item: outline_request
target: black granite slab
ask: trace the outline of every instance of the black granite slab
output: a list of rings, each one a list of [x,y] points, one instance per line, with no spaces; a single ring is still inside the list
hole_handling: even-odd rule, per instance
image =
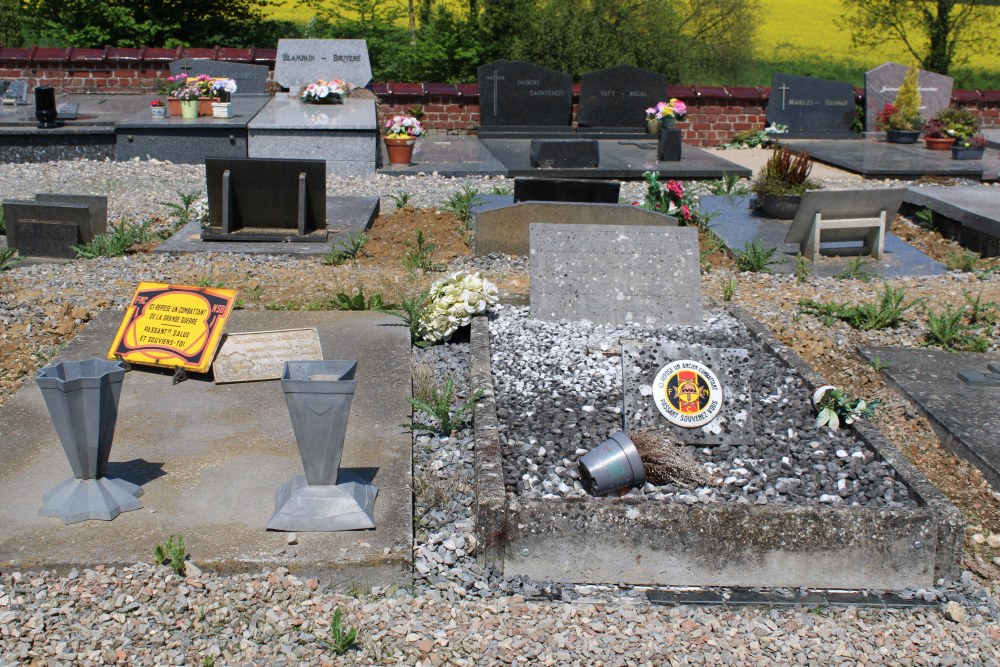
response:
[[[598,168],[586,169],[562,168],[553,169],[533,168],[530,163],[530,139],[485,139],[481,141],[506,169],[508,177],[533,176],[552,178],[590,178],[639,179],[645,171],[655,171],[664,177],[684,180],[689,179],[719,179],[724,174],[734,174],[740,177],[748,177],[752,174],[749,169],[731,162],[711,152],[684,144],[682,160],[675,162],[661,162],[657,160],[657,139],[650,134],[634,140],[622,139],[599,140],[600,162]]]
[[[796,256],[799,251],[799,244],[786,244],[784,240],[792,223],[766,217],[750,206],[752,198],[748,196],[706,196],[701,198],[702,212],[714,215],[710,223],[711,229],[721,238],[728,248],[742,250],[747,244],[760,240],[765,247],[776,247],[775,262],[770,268],[773,273],[794,274]],[[923,253],[891,233],[891,229],[886,231],[883,257],[880,261],[869,257],[862,257],[863,269],[872,275],[888,278],[907,276],[940,275],[946,273],[946,269]],[[821,256],[816,262],[810,264],[811,275],[825,277],[833,276],[848,267],[857,258],[848,256]],[[836,243],[823,245],[837,247]]]
[[[997,436],[1000,431],[1000,388],[970,386],[960,380],[958,372],[986,372],[988,363],[1000,363],[1000,356],[969,352],[948,352],[939,350],[879,347],[858,349],[868,361],[877,357],[885,366],[881,372],[891,384],[908,397],[931,423],[945,447],[981,470],[994,489],[1000,488],[1000,440]]]
[[[531,139],[530,148],[530,163],[532,167],[548,169],[559,168],[595,168],[599,166],[599,146],[597,141],[592,139],[566,138],[568,139]]]
[[[934,212],[938,229],[943,235],[960,243],[985,257],[1000,256],[1000,190],[993,187],[969,186],[963,187],[941,186],[910,187],[904,199],[904,203],[916,209],[930,206]]]
[[[849,83],[777,72],[772,75],[771,94],[767,109],[767,122],[786,125],[788,129],[785,138],[819,135],[834,135],[838,138],[858,137],[851,129],[856,110],[854,87]]]
[[[667,77],[659,73],[629,65],[618,65],[613,67],[587,73],[581,78],[579,105],[577,117],[579,126],[596,127],[630,127],[641,128],[645,126],[645,109],[666,100]]]
[[[567,74],[528,62],[499,60],[479,67],[477,71],[480,102],[480,121],[482,126],[557,126],[570,127],[572,120],[572,77]]]
[[[912,180],[931,175],[987,180],[990,176],[984,174],[991,163],[996,171],[997,150],[988,148],[982,160],[953,160],[949,151],[934,151],[926,149],[922,142],[908,145],[875,140],[853,141],[789,139],[781,143],[797,152],[807,151],[814,160],[844,169],[868,178],[895,178],[905,180]]]
[[[435,173],[447,177],[456,177],[473,175],[492,176],[507,176],[507,169],[490,151],[486,146],[475,137],[467,136],[450,137],[438,135],[427,135],[416,142],[411,164],[406,166],[390,165],[385,149],[384,142],[379,142],[382,168],[378,172],[389,175],[414,175],[422,173]]]

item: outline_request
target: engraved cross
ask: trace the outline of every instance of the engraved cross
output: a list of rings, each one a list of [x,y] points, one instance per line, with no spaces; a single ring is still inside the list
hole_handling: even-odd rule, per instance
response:
[[[495,69],[491,76],[485,77],[489,80],[493,82],[493,115],[496,116],[498,112],[497,108],[498,98],[498,82],[505,79],[505,76],[500,76]]]
[[[786,106],[786,92],[791,89],[783,82],[779,88],[782,92],[782,110],[785,110]]]

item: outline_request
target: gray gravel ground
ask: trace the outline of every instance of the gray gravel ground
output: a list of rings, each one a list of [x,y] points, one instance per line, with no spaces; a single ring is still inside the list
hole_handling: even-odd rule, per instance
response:
[[[168,568],[141,563],[127,568],[72,571],[68,575],[0,569],[0,665],[206,665],[266,665],[327,664],[364,665],[523,665],[858,664],[1000,665],[1000,608],[967,574],[958,582],[904,594],[943,603],[929,609],[881,609],[649,606],[641,590],[589,586],[563,588],[544,582],[509,580],[476,564],[472,516],[471,432],[465,428],[446,438],[418,432],[413,440],[417,522],[415,546],[416,580],[413,590],[370,590],[349,597],[316,580],[299,579],[281,568],[252,575],[220,576],[192,569],[182,578]],[[22,198],[41,191],[107,193],[111,218],[137,221],[168,213],[163,201],[178,201],[177,192],[204,192],[203,167],[152,162],[70,162],[2,166],[0,173],[0,198]],[[221,256],[173,258],[136,256],[60,266],[19,267],[16,274],[18,288],[53,291],[70,284],[120,306],[140,279],[169,279],[189,263],[229,261]],[[389,195],[408,192],[415,206],[437,206],[467,184],[485,192],[512,184],[502,179],[378,178],[328,180],[329,194],[382,195],[384,211],[392,208]],[[467,396],[466,345],[460,342],[414,352],[415,356],[455,375],[461,396]],[[0,292],[0,329],[53,326],[53,315],[26,307],[13,310]],[[346,624],[360,629],[355,648],[340,658],[326,645],[333,610],[341,609]],[[294,266],[294,259],[260,257],[263,266]],[[625,199],[640,197],[642,184],[632,183],[622,188]]]

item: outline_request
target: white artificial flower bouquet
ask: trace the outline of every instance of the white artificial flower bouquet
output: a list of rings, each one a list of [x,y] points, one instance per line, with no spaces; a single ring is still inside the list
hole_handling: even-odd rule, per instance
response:
[[[497,286],[477,273],[471,274],[465,271],[459,271],[447,277],[434,282],[428,293],[429,304],[422,314],[418,323],[418,336],[428,342],[448,341],[459,327],[471,324],[473,315],[484,312],[490,306],[498,302]]]

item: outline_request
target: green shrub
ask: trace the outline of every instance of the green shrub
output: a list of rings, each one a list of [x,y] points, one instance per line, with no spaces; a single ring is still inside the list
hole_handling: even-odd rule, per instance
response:
[[[403,267],[410,272],[419,273],[427,272],[436,268],[433,262],[433,253],[437,250],[438,246],[431,242],[430,237],[426,237],[422,230],[417,229],[415,233],[415,238],[413,242],[405,242],[405,244],[410,250],[405,254],[401,260]]]
[[[734,254],[738,269],[741,271],[760,272],[768,272],[768,267],[776,261],[772,258],[777,251],[777,247],[773,247],[765,248],[761,239],[751,243],[747,242],[742,250],[734,250]]]
[[[20,259],[15,257],[17,250],[12,248],[5,247],[0,249],[0,271],[9,268],[14,264]]]
[[[363,287],[359,287],[357,292],[352,295],[341,292],[336,294],[330,304],[333,309],[355,311],[380,311],[393,310],[398,307],[393,304],[384,303],[381,293],[376,293],[367,298],[364,292]]]
[[[90,259],[103,256],[108,257],[122,256],[128,253],[132,246],[149,242],[156,239],[149,221],[145,221],[137,225],[128,223],[123,218],[117,225],[113,225],[106,234],[97,234],[90,243],[72,246],[77,258]]]
[[[341,609],[337,608],[334,613],[330,624],[331,639],[327,644],[336,655],[341,656],[345,654],[354,644],[357,634],[357,629],[348,627],[342,625]]]
[[[844,269],[834,275],[834,278],[845,280],[848,279],[859,280],[865,282],[869,282],[874,279],[873,275],[864,270],[864,264],[860,256],[856,256]]]
[[[985,352],[989,346],[989,340],[974,330],[965,320],[965,312],[963,308],[953,309],[949,304],[944,311],[940,313],[928,312],[928,332],[925,337],[925,343],[939,345],[948,351],[966,351]]]
[[[364,246],[370,239],[366,233],[362,232],[356,235],[349,232],[346,242],[338,244],[331,249],[321,260],[324,264],[337,266],[350,259],[356,259]]]
[[[159,564],[167,564],[179,575],[183,575],[185,570],[185,565],[186,551],[184,539],[182,535],[175,536],[171,535],[165,544],[157,544],[154,549],[154,559]]]
[[[812,163],[807,152],[797,154],[782,146],[776,146],[767,162],[757,173],[752,184],[752,189],[758,196],[767,195],[801,195],[808,189],[814,189],[818,187],[817,183],[809,179],[812,167]]]
[[[473,209],[479,202],[477,189],[465,184],[461,190],[445,201],[443,208],[455,214],[461,223],[463,232],[470,229],[473,217]]]
[[[811,299],[804,299],[799,302],[802,312],[817,315],[822,317],[839,319],[849,324],[852,328],[865,331],[882,329],[897,326],[905,312],[920,302],[918,301],[905,302],[905,290],[895,290],[885,282],[883,292],[877,304],[848,304],[836,302],[821,303]]]
[[[420,423],[415,421],[410,424],[411,428],[449,435],[463,425],[468,419],[477,402],[481,399],[483,392],[479,390],[475,391],[471,397],[460,406],[452,411],[452,405],[455,401],[455,386],[454,379],[449,376],[445,382],[443,388],[435,387],[429,401],[416,398],[408,398],[414,409],[424,413],[433,419],[433,423],[429,424]]]

